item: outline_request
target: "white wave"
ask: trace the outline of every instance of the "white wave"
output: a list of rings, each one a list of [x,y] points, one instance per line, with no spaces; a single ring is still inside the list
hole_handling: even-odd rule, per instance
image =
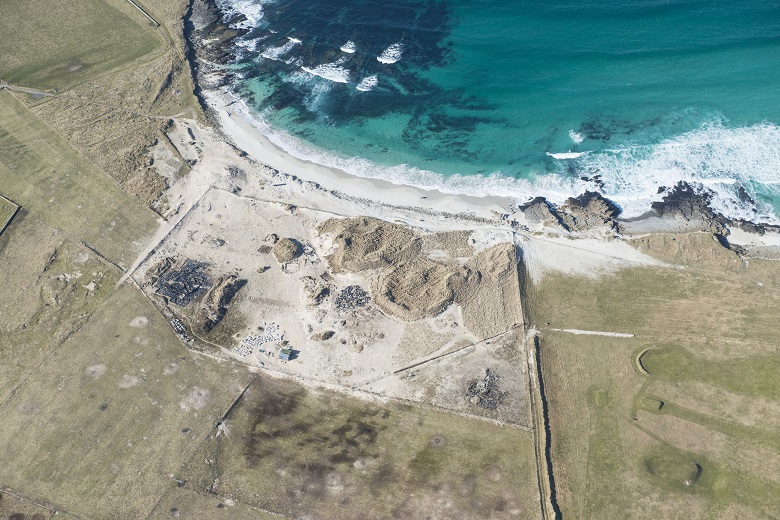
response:
[[[356,48],[356,46],[354,42],[350,40],[340,47],[340,51],[351,54],[355,52]]]
[[[590,152],[572,152],[552,153],[548,152],[545,154],[555,159],[562,160],[575,159]]]
[[[302,70],[309,73],[323,78],[333,82],[342,83],[347,83],[350,78],[350,71],[342,66],[346,61],[346,58],[341,57],[337,62],[322,64],[312,68],[308,67],[301,67]]]
[[[737,191],[740,186],[756,200],[753,184],[774,192],[780,184],[780,127],[769,123],[729,129],[719,122],[704,125],[700,128],[663,141],[653,146],[638,146],[592,154],[582,160],[581,165],[585,171],[597,171],[602,174],[605,195],[622,205],[629,217],[642,213],[638,206],[663,197],[658,192],[659,187],[672,187],[680,181],[702,184],[714,192],[713,209],[733,218],[753,219],[757,216],[765,220],[778,221],[771,209],[757,199],[758,209],[742,201]]]
[[[570,138],[574,144],[579,144],[583,142],[585,138],[583,134],[575,131],[574,130],[570,130],[568,134]]]
[[[258,45],[262,38],[253,38],[251,39],[239,39],[236,43],[237,47],[243,48],[250,52],[254,52],[257,48]]]
[[[356,87],[356,89],[364,92],[371,91],[378,83],[378,79],[376,75],[366,77],[362,80],[360,82]]]
[[[233,28],[240,29],[252,29],[258,26],[263,17],[263,13],[262,2],[258,0],[217,0],[217,5],[224,14],[224,18],[227,20],[239,14],[243,14],[247,18],[243,21],[232,25]]]
[[[766,123],[742,128],[726,128],[719,124],[709,125],[652,146],[589,153],[582,161],[583,171],[598,172],[603,182],[603,194],[620,205],[626,218],[638,216],[648,211],[651,203],[664,197],[657,192],[660,186],[671,187],[682,181],[704,186],[714,192],[712,208],[728,217],[773,223],[780,223],[770,207],[758,201],[758,209],[741,201],[736,192],[738,187],[744,187],[752,197],[750,182],[757,183],[780,198],[780,127]],[[499,195],[525,201],[540,195],[557,204],[595,187],[591,183],[565,173],[532,174],[527,178],[518,178],[497,172],[489,175],[445,175],[403,164],[388,167],[378,165],[360,157],[343,157],[310,144],[286,133],[268,127],[241,102],[243,116],[263,133],[275,144],[294,156],[363,177],[383,179],[394,183],[459,195],[490,196]]]
[[[280,46],[274,47],[270,47],[264,50],[261,54],[262,57],[273,60],[277,61],[281,61],[282,56],[288,53],[292,48],[301,43],[300,40],[288,37],[288,41]]]
[[[289,41],[295,44],[301,44],[302,42],[301,40],[293,37],[289,37],[289,36],[287,37]]]
[[[395,43],[387,47],[377,58],[378,61],[385,64],[390,64],[398,62],[401,58],[404,49],[403,44],[399,42],[400,43]]]

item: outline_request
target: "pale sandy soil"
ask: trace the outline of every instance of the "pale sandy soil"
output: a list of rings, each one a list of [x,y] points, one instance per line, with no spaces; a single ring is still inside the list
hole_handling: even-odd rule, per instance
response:
[[[510,199],[457,196],[355,176],[291,157],[241,117],[237,104],[224,93],[205,92],[219,129],[179,118],[167,133],[168,140],[154,153],[174,171],[185,160],[191,171],[182,179],[170,173],[166,219],[126,276],[132,276],[168,318],[178,317],[186,324],[188,338],[196,337],[215,354],[261,370],[308,382],[417,402],[522,425],[529,425],[525,331],[522,295],[525,279],[536,285],[548,272],[596,278],[635,266],[672,267],[602,229],[576,235],[527,221]],[[393,264],[354,271],[333,264],[339,238],[319,229],[329,219],[368,216],[408,229],[422,244],[418,256],[401,262],[402,273]],[[165,257],[180,265],[187,258],[207,263],[212,280],[231,275],[247,281],[229,306],[229,312],[214,330],[204,334],[195,324],[204,311],[200,300],[183,309],[155,295],[156,289],[149,274]],[[511,397],[499,411],[482,409],[466,399],[464,390],[489,369],[499,373]],[[406,292],[411,305],[452,284],[462,284],[466,293],[455,291],[444,312],[406,311],[381,300],[389,286]],[[336,296],[348,286],[359,286],[372,298],[366,306],[346,311],[335,306]],[[276,240],[287,236],[301,243],[302,256],[280,264],[271,252]],[[509,271],[501,263],[500,247],[514,249],[517,258]],[[734,234],[735,240],[765,245],[757,234]],[[281,347],[292,348],[298,355],[289,362],[278,359]],[[370,240],[385,248],[391,229]],[[312,296],[325,287],[328,294],[319,302]],[[427,277],[444,277],[436,290]]]

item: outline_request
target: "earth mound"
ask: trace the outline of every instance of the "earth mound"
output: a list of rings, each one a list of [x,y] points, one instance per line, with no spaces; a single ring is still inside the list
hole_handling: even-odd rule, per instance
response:
[[[273,248],[273,253],[275,257],[280,264],[286,263],[291,261],[298,257],[302,254],[302,246],[297,240],[290,238],[282,238],[276,242]]]
[[[417,257],[411,261],[400,265],[395,269],[379,278],[376,287],[376,302],[385,312],[407,321],[432,317],[441,313],[453,302],[465,300],[479,284],[480,275],[465,266],[443,264],[424,257]]]
[[[329,219],[319,227],[320,233],[331,233],[335,235],[333,241],[335,252],[326,259],[334,271],[344,271],[357,272],[365,270],[398,265],[419,255],[422,248],[422,239],[413,231],[403,226],[368,217],[358,217],[346,219]]]
[[[236,275],[229,275],[218,280],[214,287],[207,295],[204,299],[202,313],[202,328],[203,332],[207,333],[214,329],[222,320],[226,316],[231,302],[239,291],[247,282],[247,280],[238,278]]]

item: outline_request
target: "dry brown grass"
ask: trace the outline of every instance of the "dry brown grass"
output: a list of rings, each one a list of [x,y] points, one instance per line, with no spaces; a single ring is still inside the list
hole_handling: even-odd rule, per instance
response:
[[[292,383],[257,378],[227,418],[225,435],[211,435],[183,473],[187,490],[210,489],[221,497],[294,518],[378,519],[383,518],[538,518],[540,514],[531,432],[396,403],[371,403],[322,390],[305,389]]]
[[[88,518],[142,518],[148,515],[171,484],[182,463],[187,460],[242,390],[247,373],[195,357],[186,351],[170,328],[139,290],[132,286],[122,286],[72,335],[37,367],[12,395],[0,404],[3,420],[0,426],[0,482],[30,497],[46,500],[67,511]]]

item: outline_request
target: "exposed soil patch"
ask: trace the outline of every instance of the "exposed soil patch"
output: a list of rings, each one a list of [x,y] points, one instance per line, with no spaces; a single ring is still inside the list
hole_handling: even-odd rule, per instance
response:
[[[432,436],[429,442],[430,446],[436,448],[443,448],[447,445],[446,438],[442,435],[435,435],[433,436]]]
[[[210,390],[195,386],[189,392],[185,398],[180,403],[180,408],[185,411],[193,410],[199,410],[205,407],[211,399],[211,392]]]

